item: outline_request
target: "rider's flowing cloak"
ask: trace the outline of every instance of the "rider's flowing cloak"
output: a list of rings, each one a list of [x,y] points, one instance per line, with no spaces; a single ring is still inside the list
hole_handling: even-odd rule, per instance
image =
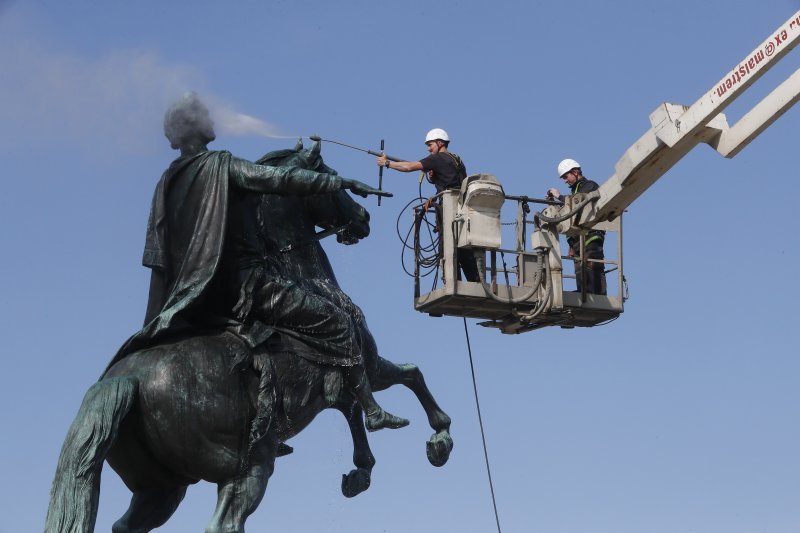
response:
[[[150,289],[144,327],[125,342],[111,361],[106,370],[130,353],[192,335],[220,333],[225,330],[236,333],[250,348],[261,344],[276,330],[299,340],[302,344],[290,343],[292,352],[318,363],[350,367],[361,362],[360,349],[346,356],[337,354],[331,339],[313,337],[294,330],[257,321],[246,327],[230,317],[230,302],[224,301],[226,292],[217,279],[222,265],[226,231],[228,223],[230,167],[234,158],[226,151],[206,151],[195,155],[177,158],[164,173],[156,186],[149,219],[142,264],[152,269]],[[297,192],[329,192],[336,189],[325,179],[308,187],[300,187]],[[282,190],[289,184],[284,181]]]
[[[197,325],[189,318],[193,311],[204,305],[221,262],[227,219],[231,154],[226,151],[207,151],[192,156],[182,157],[174,161],[161,177],[154,194],[148,225],[142,264],[152,269],[151,284],[144,327],[125,342],[109,364],[109,368],[129,353],[153,346],[181,334],[197,330]],[[207,309],[203,309],[204,325],[223,329],[236,323],[221,316],[208,316]],[[169,224],[170,212],[182,220],[194,220],[195,224]],[[183,259],[179,263],[172,258]]]

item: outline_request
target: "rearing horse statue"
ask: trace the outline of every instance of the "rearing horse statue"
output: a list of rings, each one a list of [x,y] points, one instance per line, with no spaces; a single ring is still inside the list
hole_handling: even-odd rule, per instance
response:
[[[112,526],[113,533],[147,532],[164,524],[176,510],[188,486],[202,480],[218,484],[218,505],[205,533],[243,532],[246,518],[255,511],[266,490],[279,445],[301,431],[324,409],[337,408],[347,419],[354,442],[354,470],[342,477],[342,493],[350,498],[367,489],[375,460],[368,446],[363,414],[350,391],[342,386],[341,368],[317,364],[309,348],[278,334],[252,351],[237,335],[226,331],[215,331],[203,336],[193,335],[134,352],[112,365],[87,393],[65,439],[52,488],[45,532],[93,532],[96,518],[103,461],[107,461],[133,493],[128,511]],[[279,250],[298,245],[304,249],[274,257],[306,282],[335,297],[358,313],[365,367],[374,391],[400,384],[408,386],[419,399],[435,432],[427,444],[428,459],[436,467],[446,463],[453,445],[449,432],[450,419],[437,405],[416,365],[397,365],[380,357],[374,340],[358,308],[340,291],[324,250],[314,238],[315,225],[327,229],[351,223],[350,228],[362,227],[361,233],[342,232],[341,239],[352,242],[366,235],[367,212],[343,192],[306,198],[266,195],[261,198],[265,238],[272,239]],[[266,155],[262,163],[326,170],[317,145],[308,151],[300,147]],[[266,397],[276,400],[268,420],[256,420],[260,415],[259,402]],[[254,442],[250,431],[258,425],[265,433]],[[268,217],[280,217],[278,225]]]

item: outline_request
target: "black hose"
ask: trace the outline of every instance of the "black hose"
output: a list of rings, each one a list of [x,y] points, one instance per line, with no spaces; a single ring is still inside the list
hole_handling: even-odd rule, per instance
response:
[[[582,208],[589,203],[599,199],[599,193],[596,191],[591,191],[585,199],[580,202],[568,213],[555,218],[551,218],[544,215],[540,212],[535,213],[535,217],[544,222],[550,224],[556,224],[565,221],[573,216]]]

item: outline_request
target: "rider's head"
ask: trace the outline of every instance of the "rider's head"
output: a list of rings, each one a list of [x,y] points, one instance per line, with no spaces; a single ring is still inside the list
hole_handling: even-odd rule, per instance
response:
[[[192,146],[204,146],[215,139],[215,134],[213,128],[213,122],[210,117],[208,109],[194,92],[188,92],[177,102],[172,105],[165,114],[164,121],[164,132],[174,149],[180,149]]]

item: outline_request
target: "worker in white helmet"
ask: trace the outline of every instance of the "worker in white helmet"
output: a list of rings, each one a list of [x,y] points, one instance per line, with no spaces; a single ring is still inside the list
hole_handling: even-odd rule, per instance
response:
[[[439,127],[429,130],[425,138],[425,144],[430,155],[419,161],[391,161],[384,156],[377,157],[377,165],[403,172],[423,171],[429,180],[436,188],[437,194],[447,189],[458,189],[467,175],[465,166],[461,158],[448,150],[450,139],[448,133]],[[470,250],[458,249],[458,260],[461,270],[468,281],[481,281],[474,256]]]
[[[567,242],[569,246],[568,256],[575,258],[575,267],[577,286],[578,291],[582,291],[585,280],[586,285],[586,293],[606,295],[606,286],[604,264],[600,262],[590,262],[585,265],[580,260],[580,239],[576,237],[568,237]],[[567,185],[573,194],[580,192],[585,193],[597,190],[600,186],[595,182],[584,177],[579,163],[573,159],[564,159],[558,164],[557,171],[559,176]],[[604,260],[603,247],[605,232],[591,229],[585,237],[584,247],[587,259]],[[547,192],[547,199],[562,200],[562,196],[558,188],[550,188]]]
[[[445,130],[435,127],[426,134],[425,143],[430,155],[419,161],[404,161],[398,162],[389,160],[383,156],[377,157],[377,164],[384,167],[404,172],[422,171],[426,173],[428,179],[436,188],[437,193],[445,189],[458,188],[466,177],[466,168],[460,157],[447,149],[450,141],[449,136]]]

